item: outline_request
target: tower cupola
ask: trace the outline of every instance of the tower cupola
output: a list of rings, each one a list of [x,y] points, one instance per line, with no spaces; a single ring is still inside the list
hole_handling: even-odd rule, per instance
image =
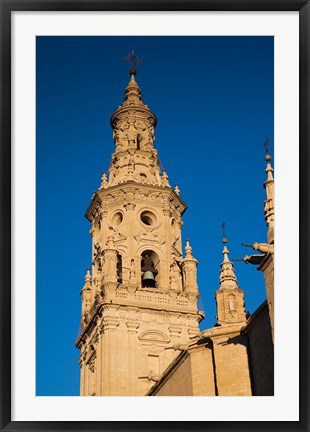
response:
[[[131,68],[130,73],[131,78],[125,90],[124,102],[118,107],[112,116],[110,122],[113,129],[113,137],[115,144],[115,151],[112,156],[112,162],[109,171],[110,174],[107,186],[111,186],[130,181],[141,183],[151,184],[157,186],[169,186],[164,175],[162,179],[157,154],[157,150],[154,149],[155,136],[154,135],[157,122],[156,116],[142,100],[141,91],[135,77],[136,73],[135,69]]]
[[[118,121],[132,114],[131,109],[134,108],[138,110],[142,117],[148,118],[155,128],[157,120],[155,115],[143,101],[142,96],[141,90],[135,78],[135,74],[131,72],[131,77],[129,82],[125,90],[125,94],[124,101],[121,106],[119,106],[111,118],[111,125],[113,128],[117,125]]]
[[[234,268],[233,264],[229,259],[229,251],[226,245],[227,241],[224,237],[223,241],[224,245],[222,253],[224,258],[222,264],[221,262],[220,279],[220,287],[230,289],[239,288],[238,286]]]

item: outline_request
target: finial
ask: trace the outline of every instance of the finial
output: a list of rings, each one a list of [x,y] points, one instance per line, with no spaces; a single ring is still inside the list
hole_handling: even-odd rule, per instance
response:
[[[265,159],[267,163],[266,171],[267,175],[267,181],[273,181],[273,177],[272,172],[273,174],[273,168],[271,167],[271,163],[270,163],[272,158],[270,154],[269,153],[269,139],[267,136],[264,141],[264,144],[266,151]]]
[[[192,253],[192,247],[190,246],[190,242],[189,238],[186,238],[186,245],[184,249],[185,251],[185,255],[184,262],[192,262],[196,263],[196,267],[198,263],[198,262],[194,257]]]
[[[86,271],[85,280],[84,289],[90,288],[91,286],[91,282],[90,267],[87,267]]]
[[[137,57],[134,52],[134,50],[132,47],[131,53],[124,57],[123,58],[124,61],[131,65],[130,72],[129,70],[130,75],[136,75],[137,72],[135,66],[136,65],[143,62],[143,60]]]
[[[175,183],[175,189],[174,189],[178,196],[179,194],[180,196],[180,190],[177,183],[176,185]]]
[[[99,190],[106,188],[108,186],[107,175],[106,177],[106,172],[104,171],[102,176],[101,179],[101,184],[99,188]]]
[[[189,242],[190,242],[189,238],[186,238],[186,243],[185,250],[186,258],[191,258],[192,256],[192,247],[191,247]]]
[[[170,187],[169,181],[168,180],[168,176],[165,169],[163,170],[162,179],[162,186],[166,187]]]
[[[233,287],[236,286],[236,278],[233,265],[229,258],[229,251],[227,247],[227,240],[225,234],[225,222],[223,222],[221,226],[221,227],[223,231],[223,239],[222,241],[224,245],[222,253],[224,258],[223,257],[223,261],[221,264],[220,278],[221,286]]]
[[[221,225],[222,230],[223,234],[223,237],[222,242],[224,245],[224,247],[222,253],[224,256],[224,262],[230,262],[228,257],[229,251],[226,245],[227,243],[227,239],[225,233],[225,227],[226,223],[223,221]]]
[[[224,246],[222,253],[224,256],[224,262],[230,262],[229,257],[228,258],[229,251],[225,243]]]
[[[270,154],[269,153],[269,137],[265,137],[264,142],[264,146],[266,151],[266,155]]]

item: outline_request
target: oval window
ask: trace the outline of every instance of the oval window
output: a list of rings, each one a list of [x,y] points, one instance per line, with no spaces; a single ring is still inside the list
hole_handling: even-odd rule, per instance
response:
[[[112,225],[116,227],[120,225],[121,224],[123,220],[123,216],[122,212],[116,212],[113,216],[111,220]]]
[[[141,221],[146,225],[150,226],[154,224],[156,220],[156,218],[155,214],[149,211],[143,211],[140,216]]]

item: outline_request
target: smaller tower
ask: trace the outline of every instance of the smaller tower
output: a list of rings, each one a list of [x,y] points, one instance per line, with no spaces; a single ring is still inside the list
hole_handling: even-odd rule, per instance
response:
[[[267,175],[267,179],[264,185],[266,192],[266,199],[264,205],[264,214],[268,229],[267,235],[268,243],[255,243],[252,248],[258,250],[265,254],[257,270],[263,271],[264,275],[269,312],[272,335],[272,340],[274,340],[274,188],[273,169],[271,166],[271,157],[268,153],[268,147],[267,147],[265,159],[267,163],[266,171]]]
[[[220,286],[216,293],[217,315],[217,321],[218,325],[224,326],[241,323],[239,324],[246,323],[246,316],[244,304],[244,291],[239,288],[233,264],[229,259],[229,251],[226,245],[228,240],[224,237],[223,240],[224,247],[223,248],[223,254],[224,258],[221,264],[220,277]]]
[[[271,165],[271,157],[268,151],[268,140],[265,140],[266,154],[265,159],[267,163],[266,171],[267,175],[267,179],[264,184],[264,187],[266,191],[266,199],[264,203],[264,215],[268,229],[267,236],[268,243],[241,244],[244,246],[252,247],[256,251],[260,252],[260,254],[246,255],[242,260],[247,263],[258,265],[257,269],[263,272],[264,274],[266,290],[267,300],[269,310],[270,322],[272,334],[272,340],[274,340],[274,186],[273,169]]]

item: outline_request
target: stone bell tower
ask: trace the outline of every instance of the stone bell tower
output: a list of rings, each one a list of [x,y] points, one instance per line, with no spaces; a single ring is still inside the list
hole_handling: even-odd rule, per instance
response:
[[[108,177],[104,172],[98,191],[94,193],[86,213],[87,219],[91,222],[92,252],[92,270],[87,270],[84,287],[81,291],[82,301],[81,333],[76,343],[81,352],[79,361],[81,369],[80,395],[144,395],[178,354],[178,346],[188,342],[190,337],[199,333],[198,323],[203,317],[203,313],[197,310],[198,288],[196,278],[197,260],[193,257],[191,247],[187,238],[183,259],[181,239],[182,215],[187,208],[180,196],[178,186],[173,190],[169,185],[167,173],[160,170],[157,152],[154,148],[154,131],[157,121],[155,116],[141,98],[141,91],[135,79],[136,72],[133,66],[130,71],[130,80],[125,92],[125,100],[110,118],[115,146]]]

